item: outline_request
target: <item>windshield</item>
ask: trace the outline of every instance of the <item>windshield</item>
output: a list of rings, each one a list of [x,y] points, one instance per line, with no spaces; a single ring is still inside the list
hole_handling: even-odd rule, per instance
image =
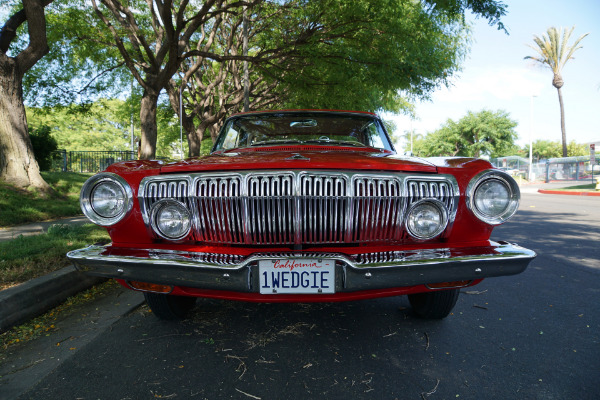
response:
[[[284,112],[278,113],[253,115],[249,114],[229,118],[220,133],[213,151],[225,150],[239,148],[281,145],[300,145],[305,144],[314,145],[337,146],[368,147],[389,150],[393,149],[379,119],[370,115],[299,112]]]

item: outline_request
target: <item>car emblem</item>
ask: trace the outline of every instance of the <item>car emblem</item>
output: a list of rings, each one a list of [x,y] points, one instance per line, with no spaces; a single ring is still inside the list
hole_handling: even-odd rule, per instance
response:
[[[296,153],[297,154],[294,154],[290,157],[285,160],[305,160],[309,161],[310,159],[310,158],[305,157],[300,154]]]

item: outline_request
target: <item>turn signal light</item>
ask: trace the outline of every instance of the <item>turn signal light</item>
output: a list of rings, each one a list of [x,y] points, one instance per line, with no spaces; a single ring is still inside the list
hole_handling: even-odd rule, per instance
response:
[[[466,281],[461,281],[445,282],[441,283],[427,284],[426,286],[431,289],[438,289],[455,288],[459,288],[468,286],[472,281],[470,280],[464,280]]]
[[[159,293],[170,293],[174,287],[167,285],[163,285],[144,282],[134,281],[128,281],[128,284],[134,289],[144,291]]]

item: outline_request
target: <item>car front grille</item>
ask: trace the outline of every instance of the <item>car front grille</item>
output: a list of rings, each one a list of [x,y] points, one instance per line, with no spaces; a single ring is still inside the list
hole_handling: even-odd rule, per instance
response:
[[[424,176],[401,174],[353,173],[340,173],[324,171],[269,171],[265,172],[237,172],[228,174],[216,173],[158,176],[145,178],[140,185],[139,196],[144,221],[149,225],[150,209],[155,202],[166,198],[175,199],[183,203],[191,210],[194,217],[193,226],[194,240],[217,244],[276,245],[361,243],[393,243],[403,240],[403,217],[407,208],[416,201],[426,198],[434,198],[445,204],[452,220],[456,211],[458,191],[454,178],[446,175]]]

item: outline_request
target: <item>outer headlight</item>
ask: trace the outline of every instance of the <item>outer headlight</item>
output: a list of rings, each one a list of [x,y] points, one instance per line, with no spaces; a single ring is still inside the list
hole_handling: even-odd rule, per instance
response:
[[[407,212],[406,221],[406,231],[413,237],[420,240],[428,240],[437,236],[443,232],[448,223],[448,212],[442,202],[434,199],[423,199],[413,204]]]
[[[489,224],[494,225],[502,224],[514,215],[518,208],[520,197],[520,192],[518,186],[512,177],[503,172],[494,170],[488,170],[479,174],[472,179],[467,188],[467,204],[470,210],[481,220]]]
[[[156,234],[165,239],[170,240],[181,240],[189,234],[191,227],[191,214],[185,205],[177,200],[169,199],[163,199],[153,204],[151,210],[151,225]]]
[[[129,185],[124,179],[117,175],[112,173],[100,173],[87,180],[83,186],[80,197],[80,202],[81,208],[87,218],[98,225],[107,226],[113,225],[123,219],[133,206],[133,194]]]

